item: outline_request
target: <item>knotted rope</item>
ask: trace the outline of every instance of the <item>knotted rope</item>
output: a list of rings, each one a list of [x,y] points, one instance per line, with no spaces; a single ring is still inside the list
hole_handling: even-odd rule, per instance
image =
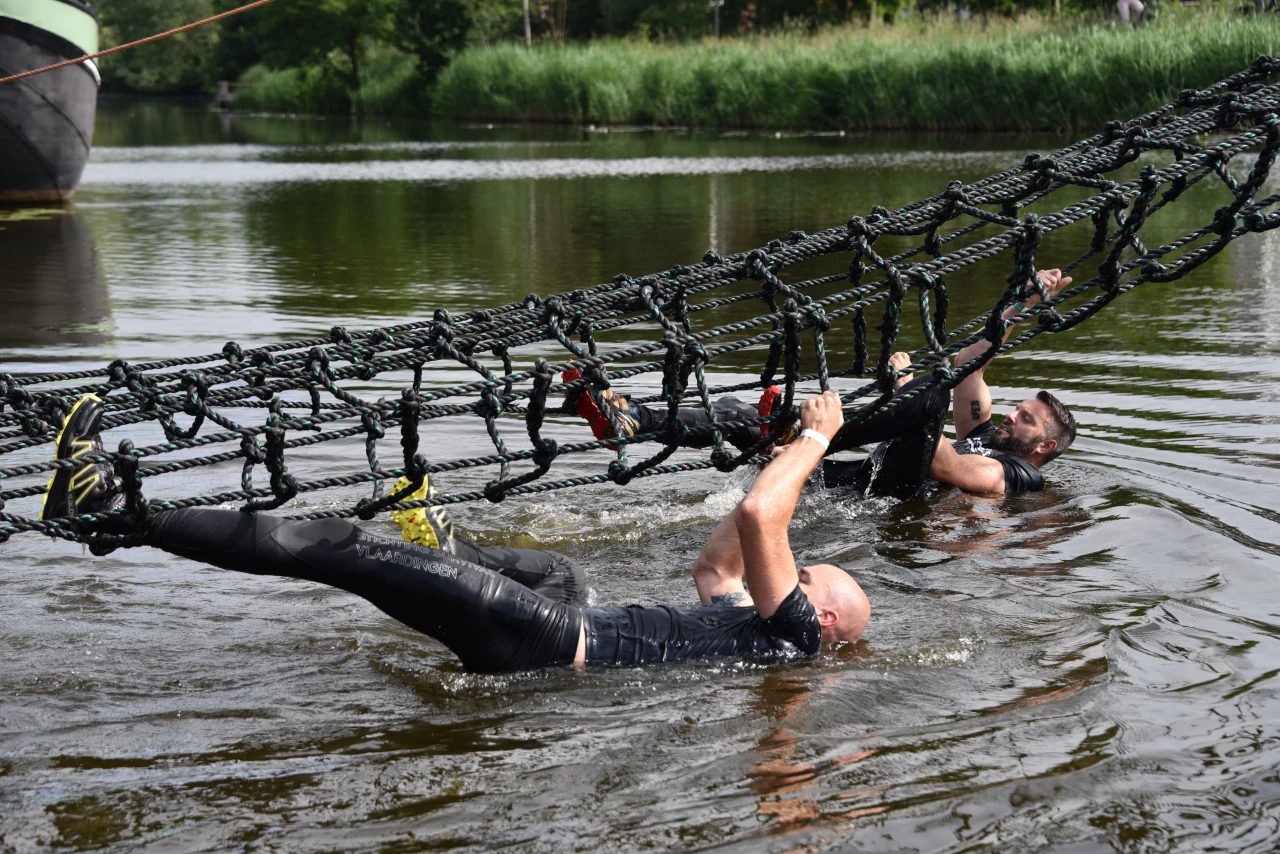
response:
[[[749,252],[721,255],[709,250],[700,262],[637,278],[621,275],[608,283],[543,299],[533,294],[517,303],[357,333],[336,326],[329,336],[246,349],[230,341],[220,353],[137,364],[117,360],[101,370],[0,375],[0,457],[52,443],[63,415],[82,394],[95,393],[105,399],[104,429],[157,421],[168,441],[140,448],[129,444],[95,458],[112,466],[125,488],[126,508],[107,512],[139,520],[160,510],[241,502],[246,509],[275,509],[309,492],[368,484],[372,497],[295,517],[371,517],[381,511],[506,497],[713,467],[727,472],[756,458],[770,438],[735,456],[722,447],[726,428],[766,424],[774,437],[796,420],[793,402],[802,385],[824,390],[833,378],[864,377],[867,381],[842,396],[846,404],[872,394],[880,406],[860,408],[865,413],[899,405],[908,394],[891,394],[899,373],[888,365],[913,288],[925,346],[913,352],[910,370],[932,373],[913,393],[935,385],[951,388],[992,359],[1040,336],[1068,331],[1145,282],[1179,280],[1243,235],[1280,226],[1279,193],[1258,198],[1280,149],[1280,84],[1268,83],[1280,60],[1262,56],[1250,67],[1203,91],[1186,90],[1172,103],[1048,155],[1029,155],[1022,165],[892,211],[882,208],[811,235],[797,231]],[[659,371],[662,393],[632,401],[665,403],[666,418],[659,430],[612,439],[558,444],[541,433],[563,394],[598,394],[619,382]],[[30,530],[81,542],[87,539],[74,519],[43,520],[5,511],[4,502],[42,495],[49,472],[76,463],[46,460],[0,468],[0,540]],[[1209,176],[1219,179],[1231,197],[1210,222],[1163,245],[1146,247],[1139,235],[1159,212]],[[1010,258],[1008,286],[990,310],[948,330],[948,275],[1006,253]],[[770,416],[690,429],[676,415],[688,396],[710,414],[712,396],[771,385],[777,378],[783,386],[783,404]],[[1093,275],[1051,299],[1035,276],[1043,243],[1050,234],[1084,220],[1093,227],[1087,251],[1060,267],[1070,273],[1095,260]],[[150,477],[241,459],[240,489],[174,500],[146,500],[142,486]],[[368,469],[303,482],[290,473],[286,458],[293,449],[362,436]],[[434,419],[463,416],[481,418],[495,454],[429,462],[419,451]],[[405,501],[428,474],[496,465],[496,476],[480,489]],[[768,347],[759,379],[709,388],[704,369],[729,353]],[[618,456],[603,473],[555,479],[552,470],[561,458],[604,448]],[[364,399],[349,386],[389,372],[412,372],[400,401]],[[787,282],[784,273],[801,262],[845,253],[850,256],[847,272]],[[428,364],[459,364],[477,379],[441,388],[423,388],[422,373]],[[713,310],[754,301],[765,310],[750,319],[701,328],[697,321]],[[1038,316],[1038,324],[1005,343],[1006,308],[1035,294],[1041,301],[1014,319]],[[1094,193],[1041,216],[1020,212],[1069,186]],[[668,462],[683,440],[701,430],[713,448],[707,459]],[[608,343],[609,333],[657,323],[662,339],[639,344]],[[376,444],[397,426],[401,434],[401,468],[383,467]],[[831,365],[831,335],[852,335],[853,364]],[[517,371],[520,347],[561,347],[561,361],[542,357]],[[513,451],[503,437],[502,424],[522,421],[531,447]],[[883,235],[921,240],[912,248],[887,257],[874,247]],[[948,362],[961,349],[984,338],[994,344],[982,356],[953,367]],[[627,464],[626,448],[642,442],[661,442],[661,449],[637,464]],[[880,311],[877,363],[868,365],[870,311]],[[1227,169],[1234,159],[1256,151],[1256,159],[1243,182]],[[1128,181],[1106,177],[1141,158],[1150,162]],[[239,423],[228,413],[266,409],[262,423]],[[95,548],[132,544],[129,537],[93,536]],[[383,496],[382,483],[402,476],[411,486]],[[252,473],[265,465],[270,484],[255,487]],[[209,449],[203,456],[174,456],[190,449]],[[558,374],[573,369],[579,378],[563,383]],[[1165,166],[1154,165],[1160,152],[1173,155]],[[174,418],[181,413],[192,420],[184,429]],[[816,372],[801,373],[808,358]]]

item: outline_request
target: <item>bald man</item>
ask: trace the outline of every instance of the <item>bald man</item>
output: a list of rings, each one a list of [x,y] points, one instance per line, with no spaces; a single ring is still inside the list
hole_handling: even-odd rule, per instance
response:
[[[233,572],[280,576],[336,587],[362,597],[389,616],[445,644],[471,672],[499,672],[561,666],[618,666],[724,658],[805,658],[818,655],[825,644],[857,641],[867,624],[871,609],[862,588],[842,569],[828,564],[797,568],[787,531],[800,491],[843,423],[839,397],[829,392],[801,406],[801,435],[761,474],[742,501],[713,532],[695,565],[695,581],[703,604],[698,607],[642,606],[583,608],[571,601],[553,566],[539,578],[538,568],[527,561],[522,575],[498,559],[489,561],[451,543],[451,531],[435,530],[435,547],[376,535],[341,519],[297,520],[233,510],[192,508],[155,513],[142,532],[143,544]],[[80,460],[82,465],[58,469],[47,490],[43,519],[67,518],[118,507],[121,497],[109,466],[92,461],[103,453],[99,434],[104,404],[92,395],[79,400],[65,420],[57,442],[57,459]],[[429,512],[427,522],[435,527],[443,515]]]

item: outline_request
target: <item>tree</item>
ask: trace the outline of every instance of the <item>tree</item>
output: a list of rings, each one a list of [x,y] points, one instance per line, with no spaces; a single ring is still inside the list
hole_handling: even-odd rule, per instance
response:
[[[213,80],[212,57],[218,36],[216,29],[207,27],[187,32],[132,50],[104,58],[101,62],[104,84],[146,93],[196,92],[208,90]],[[104,48],[140,39],[207,17],[216,11],[211,0],[97,0],[94,5],[99,14],[102,27],[102,44]]]
[[[357,104],[366,53],[375,43],[390,39],[394,33],[398,0],[289,0],[265,7],[262,11],[259,32],[266,59],[274,66],[283,67],[314,63],[326,64],[345,78],[353,100]]]
[[[395,10],[395,27],[394,38],[397,46],[418,58],[419,70],[428,82],[433,80],[465,43],[472,28],[472,20],[464,0],[400,0]]]

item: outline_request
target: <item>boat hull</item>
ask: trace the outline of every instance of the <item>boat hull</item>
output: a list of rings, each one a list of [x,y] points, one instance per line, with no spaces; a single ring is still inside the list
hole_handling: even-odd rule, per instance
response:
[[[36,201],[68,199],[77,187],[91,150],[99,80],[90,61],[0,85],[0,201]],[[56,39],[31,26],[0,17],[0,77],[54,64],[84,53],[56,50]]]

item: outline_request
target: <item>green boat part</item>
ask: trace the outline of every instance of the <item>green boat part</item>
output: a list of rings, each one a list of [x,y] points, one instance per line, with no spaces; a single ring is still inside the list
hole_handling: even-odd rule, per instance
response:
[[[99,24],[92,14],[77,6],[60,0],[0,0],[0,18],[9,18],[44,30],[64,39],[83,51],[86,55],[97,53],[99,49]]]

